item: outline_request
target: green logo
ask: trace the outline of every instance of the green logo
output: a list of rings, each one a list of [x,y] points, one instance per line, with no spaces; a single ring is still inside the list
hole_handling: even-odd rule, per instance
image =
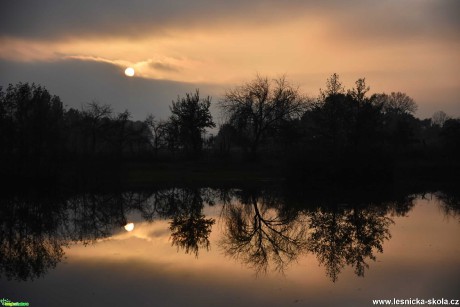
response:
[[[0,298],[0,304],[1,302],[2,306],[29,306],[29,303],[27,302],[11,302],[10,300],[2,298],[1,300]]]

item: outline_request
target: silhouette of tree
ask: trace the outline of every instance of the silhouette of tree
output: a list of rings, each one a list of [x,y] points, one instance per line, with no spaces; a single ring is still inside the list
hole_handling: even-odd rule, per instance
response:
[[[372,104],[377,107],[381,108],[382,128],[382,136],[384,143],[392,145],[395,149],[399,149],[408,145],[414,142],[417,128],[419,126],[417,121],[413,115],[417,109],[417,105],[413,99],[405,94],[400,92],[393,92],[389,95],[385,94],[386,93],[372,95],[370,99]]]
[[[147,125],[151,132],[151,143],[153,147],[155,156],[156,158],[160,149],[165,147],[167,146],[167,142],[166,138],[167,134],[167,122],[156,120],[154,116],[153,115],[149,115],[144,122]]]
[[[340,82],[338,74],[333,74],[327,81],[326,90],[320,90],[320,96],[319,100],[312,109],[306,112],[303,116],[302,121],[307,133],[307,139],[316,141],[314,146],[323,147],[328,151],[332,149],[334,153],[341,154],[346,150],[361,150],[366,147],[371,147],[378,137],[381,119],[381,106],[376,106],[372,104],[366,94],[369,90],[364,78],[356,80],[355,87],[346,93]]]
[[[253,155],[257,152],[261,144],[267,138],[269,134],[279,129],[282,122],[291,120],[300,117],[307,107],[306,98],[301,95],[298,89],[291,85],[284,77],[274,80],[257,76],[256,79],[226,92],[224,97],[220,103],[221,107],[229,119],[229,123],[238,131],[240,142],[245,149],[249,149]]]
[[[128,110],[114,115],[111,106],[107,105],[101,105],[96,102],[91,102],[80,112],[71,108],[66,114],[66,118],[69,132],[69,138],[78,144],[84,144],[86,149],[74,149],[71,151],[89,154],[94,158],[100,156],[109,157],[112,159],[117,159],[119,163],[124,154],[128,154],[133,155],[141,150],[145,150],[149,149],[149,137],[147,124],[140,122],[134,122],[130,120],[131,115]],[[71,142],[69,145],[73,146]]]
[[[432,124],[435,125],[440,126],[438,127],[442,128],[445,122],[449,119],[450,119],[445,112],[441,111],[438,111],[434,113],[431,119]]]
[[[366,94],[370,89],[370,87],[366,85],[365,80],[365,78],[360,78],[362,79],[358,79],[355,83],[356,87],[348,91],[348,94],[357,104],[358,109],[361,108],[366,101]]]
[[[185,98],[178,97],[177,101],[172,103],[170,109],[172,113],[170,121],[178,130],[179,139],[184,148],[187,153],[197,154],[201,152],[203,141],[202,135],[205,131],[205,129],[215,127],[209,108],[211,103],[211,99],[209,96],[201,100],[200,98],[198,89],[194,94],[190,93],[187,93]]]
[[[10,173],[17,175],[29,176],[44,175],[55,172],[59,166],[59,162],[64,149],[64,139],[63,106],[59,97],[51,95],[46,88],[39,85],[24,83],[19,83],[14,86],[10,83],[5,92],[0,87],[0,153],[2,157],[3,166],[10,169]]]
[[[320,89],[320,93],[319,100],[321,101],[325,101],[328,96],[334,96],[340,94],[344,94],[345,92],[344,88],[341,83],[339,79],[340,79],[339,75],[336,73],[334,73],[327,79],[326,84],[326,90],[324,90]]]
[[[391,113],[399,115],[404,114],[414,114],[418,108],[417,105],[413,99],[404,93],[400,92],[391,92],[390,96],[384,93],[379,95],[379,102],[382,103],[383,111],[385,113]]]
[[[348,144],[347,136],[349,135],[352,123],[351,121],[353,117],[351,106],[351,101],[343,94],[337,94],[326,97],[324,104],[315,107],[311,114],[313,116],[313,120],[315,124],[315,135],[319,136],[325,140],[335,151],[339,150]]]
[[[133,129],[129,125],[129,121],[130,115],[129,111],[125,110],[124,112],[118,114],[115,118],[111,120],[110,131],[108,136],[108,140],[111,144],[113,149],[111,150],[115,155],[118,159],[121,158],[123,151],[132,140],[131,138],[135,135]]]
[[[109,124],[113,111],[110,105],[101,105],[94,101],[89,103],[86,107],[82,112],[83,116],[84,130],[87,136],[89,136],[90,147],[90,152],[94,155],[101,149],[96,146],[100,143],[99,147],[102,147],[103,140]]]

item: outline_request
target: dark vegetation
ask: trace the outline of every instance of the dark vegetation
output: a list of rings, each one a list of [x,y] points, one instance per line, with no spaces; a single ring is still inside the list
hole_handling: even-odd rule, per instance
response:
[[[368,95],[369,88],[364,79],[357,80],[353,88],[346,90],[342,85],[337,74],[333,74],[327,81],[318,98],[313,99],[306,96],[284,78],[272,80],[258,76],[252,81],[227,91],[219,103],[225,117],[216,136],[206,134],[206,129],[216,127],[210,112],[211,97],[201,98],[198,90],[174,101],[170,107],[171,115],[167,120],[160,120],[149,114],[144,121],[131,121],[129,110],[116,114],[109,105],[102,105],[92,101],[80,110],[64,108],[60,98],[51,94],[43,87],[35,84],[21,83],[0,89],[0,173],[4,182],[36,182],[41,179],[72,183],[116,179],[135,184],[182,180],[210,182],[221,181],[284,179],[310,184],[370,182],[390,182],[410,180],[429,181],[433,180],[456,181],[460,172],[460,119],[450,118],[443,112],[436,112],[430,120],[413,117],[418,105],[408,95],[398,92]]]

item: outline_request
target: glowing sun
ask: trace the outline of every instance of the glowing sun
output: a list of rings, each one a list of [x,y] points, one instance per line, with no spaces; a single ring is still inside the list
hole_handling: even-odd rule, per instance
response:
[[[129,232],[133,230],[134,228],[134,223],[129,223],[124,226],[125,230]]]
[[[130,77],[134,76],[135,72],[133,68],[131,67],[129,67],[125,69],[125,75],[129,77]]]

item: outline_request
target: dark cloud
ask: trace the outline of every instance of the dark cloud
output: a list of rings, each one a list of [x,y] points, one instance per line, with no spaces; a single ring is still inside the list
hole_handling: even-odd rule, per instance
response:
[[[0,14],[0,35],[51,38],[63,36],[96,35],[103,33],[116,36],[123,35],[146,35],[145,31],[154,32],[160,32],[164,29],[173,25],[181,27],[192,27],[197,24],[212,20],[217,20],[226,15],[231,15],[238,18],[237,12],[245,8],[252,12],[253,17],[257,16],[257,7],[261,10],[266,10],[265,6],[261,6],[259,1],[241,3],[237,1],[222,1],[200,0],[196,1],[180,0],[161,1],[139,0],[126,1],[122,0],[77,1],[69,0],[43,0],[39,1],[31,0],[9,1]],[[266,1],[270,8],[274,1]]]
[[[169,27],[188,28],[199,26],[210,26],[222,22],[236,24],[249,23],[258,24],[289,21],[296,18],[308,16],[315,18],[320,17],[338,25],[343,31],[356,36],[399,37],[430,33],[453,32],[458,35],[460,24],[458,16],[460,5],[458,0],[431,1],[425,0],[401,0],[371,1],[358,0],[346,1],[341,0],[311,1],[290,0],[286,1],[264,0],[245,1],[241,0],[227,1],[201,0],[194,1],[182,0],[159,1],[143,0],[126,1],[122,0],[77,1],[69,0],[19,0],[4,2],[0,15],[0,36],[14,36],[28,38],[40,38],[53,39],[61,37],[92,36],[98,37],[102,34],[112,36],[142,36],[148,34],[165,33]]]
[[[389,0],[377,2],[369,1],[367,3],[349,7],[343,10],[330,14],[325,14],[324,18],[329,19],[332,28],[331,36],[347,40],[360,41],[364,44],[374,43],[383,45],[389,42],[402,42],[428,40],[443,40],[460,38],[460,20],[454,12],[460,12],[460,2],[455,0],[438,1],[420,0],[396,1]]]
[[[117,113],[128,109],[135,120],[143,120],[150,113],[159,118],[166,119],[170,114],[169,107],[172,101],[188,92],[193,92],[198,87],[202,95],[213,95],[222,91],[220,87],[203,84],[195,84],[138,78],[129,78],[125,76],[121,68],[105,63],[89,61],[68,60],[64,61],[32,63],[8,62],[0,60],[0,86],[6,87],[10,83],[15,84],[19,82],[34,82],[45,86],[51,93],[59,96],[66,106],[80,109],[82,105],[94,100],[102,104],[110,104]]]

